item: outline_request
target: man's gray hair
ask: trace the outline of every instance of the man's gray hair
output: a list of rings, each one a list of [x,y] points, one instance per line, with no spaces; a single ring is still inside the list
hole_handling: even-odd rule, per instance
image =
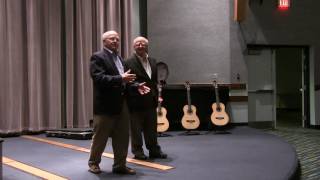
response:
[[[136,37],[133,41],[133,45],[134,44],[139,41],[144,41],[147,45],[149,41],[148,42],[148,38],[147,40],[146,38],[142,36],[140,36]]]
[[[112,30],[108,31],[105,31],[107,32],[103,33],[101,37],[102,41],[103,41],[107,38],[112,35],[116,35],[114,34],[118,35],[118,33],[116,31]]]

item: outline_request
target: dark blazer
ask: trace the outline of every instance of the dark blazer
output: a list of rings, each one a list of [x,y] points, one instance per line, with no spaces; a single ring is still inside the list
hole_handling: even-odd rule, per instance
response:
[[[91,56],[90,63],[90,73],[93,80],[94,92],[94,114],[117,114],[121,112],[124,98],[125,98],[126,88],[122,82],[122,78],[118,71],[113,59],[111,53],[105,49],[96,52]],[[124,65],[123,60],[119,57],[123,65]],[[124,70],[126,71],[125,65]]]
[[[140,83],[145,82],[146,82],[146,86],[147,86],[151,89],[150,93],[141,96],[134,91],[132,90],[129,91],[128,102],[129,107],[130,111],[142,111],[149,108],[154,108],[154,110],[157,106],[158,99],[157,78],[157,72],[156,61],[154,58],[148,57],[149,62],[151,67],[152,74],[151,75],[151,80],[149,77],[143,67],[143,66],[137,56],[135,54],[125,61],[127,69],[131,69],[131,73],[137,74],[136,75],[136,81]]]

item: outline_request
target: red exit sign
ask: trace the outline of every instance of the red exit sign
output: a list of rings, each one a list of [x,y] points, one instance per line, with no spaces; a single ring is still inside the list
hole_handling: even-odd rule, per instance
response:
[[[278,9],[282,10],[286,10],[289,9],[290,5],[290,0],[278,0]]]

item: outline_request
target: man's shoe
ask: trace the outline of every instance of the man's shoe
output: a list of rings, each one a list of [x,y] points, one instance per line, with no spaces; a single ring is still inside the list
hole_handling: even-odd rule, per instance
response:
[[[128,167],[124,167],[122,168],[113,168],[112,172],[116,174],[122,174],[135,175],[136,173],[136,171]]]
[[[146,156],[143,154],[138,154],[134,156],[134,159],[143,160],[147,160],[147,156]]]
[[[163,153],[164,152],[161,152],[157,153],[151,153],[149,154],[149,158],[153,159],[157,158],[162,159],[166,159],[167,158],[167,154]]]
[[[93,164],[89,165],[89,170],[88,171],[92,173],[97,174],[101,173],[101,169],[100,169],[99,165],[98,165]]]

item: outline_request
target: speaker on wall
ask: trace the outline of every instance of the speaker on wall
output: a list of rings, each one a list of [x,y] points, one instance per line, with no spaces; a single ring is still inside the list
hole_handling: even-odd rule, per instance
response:
[[[234,0],[234,20],[240,22],[244,20],[246,18],[248,6],[248,0]]]

